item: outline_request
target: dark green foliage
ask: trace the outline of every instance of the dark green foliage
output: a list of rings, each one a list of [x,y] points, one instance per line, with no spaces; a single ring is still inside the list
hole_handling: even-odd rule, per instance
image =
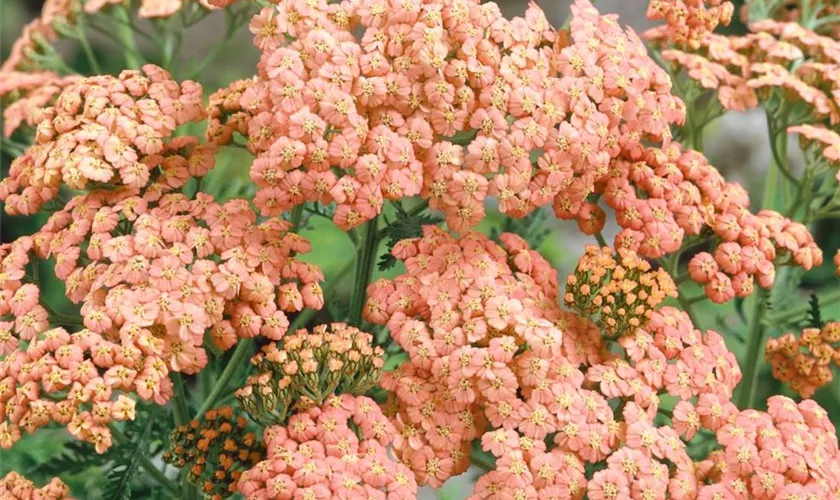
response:
[[[521,237],[526,240],[530,248],[535,249],[539,248],[547,236],[552,233],[550,229],[543,226],[549,215],[549,211],[544,209],[539,209],[520,219],[505,217],[500,227],[491,228],[490,237],[497,242],[501,233],[512,233]]]
[[[140,465],[141,457],[145,455],[148,451],[148,443],[154,423],[154,418],[149,418],[146,423],[142,435],[134,442],[128,443],[123,446],[134,450],[127,456],[127,460],[117,462],[109,471],[104,489],[103,499],[110,500],[125,500],[131,498],[132,484],[135,475]]]
[[[824,321],[823,321],[820,308],[819,299],[815,293],[811,292],[809,300],[809,307],[807,323],[809,327],[821,329],[824,325]]]
[[[388,252],[382,255],[378,264],[379,271],[385,271],[393,267],[397,263],[396,259],[390,252],[394,245],[401,240],[409,238],[414,238],[422,236],[422,226],[429,224],[439,224],[443,219],[436,215],[424,213],[425,204],[409,211],[405,210],[401,203],[394,203],[395,211],[395,220],[391,221],[385,220],[387,226],[382,231],[380,236],[388,238],[387,244]]]

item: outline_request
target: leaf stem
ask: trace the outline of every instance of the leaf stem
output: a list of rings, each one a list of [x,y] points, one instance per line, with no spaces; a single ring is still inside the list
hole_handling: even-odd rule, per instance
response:
[[[171,377],[174,384],[175,395],[173,409],[176,426],[186,425],[189,421],[189,412],[187,404],[185,388],[181,374],[177,372],[171,372]]]
[[[136,41],[134,35],[134,29],[130,14],[124,5],[117,5],[114,9],[114,15],[117,20],[115,29],[117,38],[124,47],[136,47]],[[124,50],[125,64],[128,69],[139,69],[143,64],[136,49],[132,50]]]
[[[755,390],[755,381],[760,360],[763,355],[763,351],[761,345],[764,338],[764,329],[762,323],[762,319],[765,311],[764,300],[767,292],[763,289],[759,287],[753,297],[754,301],[753,306],[752,313],[749,318],[748,329],[748,346],[746,352],[746,366],[743,372],[743,377],[737,391],[737,395],[735,400],[738,407],[743,410],[752,407]]]
[[[102,75],[102,70],[97,58],[93,51],[85,31],[85,15],[79,15],[77,22],[77,39],[92,69],[96,75]]]
[[[177,495],[179,490],[176,484],[164,475],[162,471],[155,466],[145,454],[140,454],[140,466],[149,473],[152,477],[154,479],[173,495]],[[108,424],[108,427],[115,439],[117,441],[122,444],[129,443],[129,439],[114,424]]]
[[[200,408],[195,415],[194,419],[198,419],[214,406],[226,388],[229,381],[251,351],[251,346],[253,343],[253,339],[240,339],[238,344],[226,366],[219,378]]]
[[[601,232],[599,232],[594,235],[598,243],[601,247],[609,247],[609,245],[606,241]]]
[[[361,242],[361,247],[357,253],[358,258],[357,262],[355,279],[351,297],[349,319],[350,324],[357,327],[361,326],[362,316],[366,295],[366,290],[371,278],[378,247],[378,238],[377,236],[378,216],[368,221],[364,226],[364,236]]]

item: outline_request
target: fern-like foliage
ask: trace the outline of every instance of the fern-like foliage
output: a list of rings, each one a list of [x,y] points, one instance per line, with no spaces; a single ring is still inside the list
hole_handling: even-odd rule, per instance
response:
[[[409,238],[414,238],[422,236],[422,226],[429,224],[439,224],[443,219],[436,215],[424,213],[424,210],[413,210],[409,211],[405,210],[401,203],[395,203],[395,220],[391,221],[386,220],[387,226],[383,231],[383,236],[388,238],[387,244],[388,252],[381,256],[378,265],[379,271],[385,271],[393,267],[396,263],[396,258],[391,254],[391,250],[395,244],[401,240]],[[424,204],[418,208],[425,208]]]
[[[823,320],[818,296],[812,291],[809,298],[809,307],[807,319],[807,325],[812,328],[817,328],[821,329],[826,324]]]
[[[154,418],[149,418],[140,437],[129,446],[134,450],[127,456],[127,460],[116,463],[110,470],[107,477],[102,498],[105,500],[127,500],[131,498],[132,484],[134,476],[140,465],[141,459],[148,451],[148,443],[154,423]]]
[[[490,234],[491,239],[498,241],[501,233],[512,233],[518,235],[528,242],[530,248],[535,249],[540,247],[547,236],[551,233],[551,229],[545,227],[545,222],[549,216],[549,212],[544,209],[539,209],[520,219],[505,217],[501,226],[492,228]]]

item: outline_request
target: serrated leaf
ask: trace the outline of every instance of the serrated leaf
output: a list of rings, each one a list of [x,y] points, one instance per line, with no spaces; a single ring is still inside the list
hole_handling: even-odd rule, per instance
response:
[[[119,463],[112,468],[109,472],[102,498],[110,500],[126,500],[130,499],[131,491],[131,486],[134,475],[139,467],[141,458],[148,450],[147,444],[155,419],[151,416],[147,421],[142,434],[138,442],[134,443],[134,450],[129,457],[127,463]]]
[[[824,325],[820,308],[819,299],[815,292],[811,292],[809,300],[808,322],[808,326],[821,329]]]

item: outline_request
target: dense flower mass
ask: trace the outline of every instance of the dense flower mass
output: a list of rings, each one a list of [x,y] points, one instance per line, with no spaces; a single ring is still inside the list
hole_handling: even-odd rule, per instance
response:
[[[263,51],[257,79],[237,81],[211,98],[211,140],[227,144],[235,130],[248,138],[247,148],[258,156],[250,173],[260,189],[256,198],[264,213],[279,213],[305,201],[336,202],[335,220],[344,228],[356,226],[380,212],[383,199],[397,199],[420,193],[434,209],[444,210],[450,227],[460,230],[476,225],[484,216],[483,200],[489,195],[498,196],[502,212],[518,218],[554,201],[562,216],[588,218],[593,209],[585,200],[617,154],[639,147],[643,140],[658,141],[669,138],[669,124],[682,120],[681,102],[670,95],[670,81],[646,54],[643,44],[634,34],[623,32],[612,17],[602,17],[584,0],[574,5],[570,43],[550,29],[543,13],[532,3],[524,18],[506,20],[494,3],[446,2],[442,5],[417,2],[362,2],[354,0],[332,5],[285,1],[276,9],[265,9],[251,24],[257,46]],[[360,41],[350,34],[358,28],[364,30]]]
[[[192,420],[189,424],[175,428],[170,437],[169,449],[163,455],[163,460],[179,468],[186,468],[189,480],[200,487],[206,499],[217,500],[228,497],[237,491],[237,483],[243,471],[253,466],[265,457],[265,447],[257,438],[255,434],[246,429],[248,423],[245,417],[235,415],[233,407],[224,407],[207,411],[200,420]]]
[[[725,498],[801,498],[837,498],[840,481],[840,456],[835,428],[825,411],[815,401],[807,400],[797,403],[783,396],[773,396],[767,402],[768,412],[750,410],[729,412],[727,419],[713,418],[697,409],[703,427],[714,430],[722,449],[714,452],[697,466],[698,479],[706,484],[699,489],[698,499]]]
[[[583,0],[574,0],[567,26],[556,30],[533,2],[522,17],[505,19],[496,3],[473,0],[274,0],[240,3],[226,15],[228,42],[247,19],[260,58],[254,75],[212,92],[205,104],[201,85],[154,65],[91,78],[73,74],[51,46],[61,36],[78,40],[92,69],[100,66],[82,34],[101,15],[119,24],[118,43],[130,45],[135,17],[152,18],[163,64],[178,58],[181,29],[238,0],[47,0],[41,17],[28,26],[0,71],[0,98],[4,107],[4,152],[15,156],[0,194],[9,215],[50,214],[38,231],[0,247],[0,448],[8,449],[44,426],[59,427],[104,454],[132,421],[164,414],[175,423],[163,461],[183,470],[177,478],[155,469],[158,437],[125,443],[140,450],[122,470],[122,452],[105,455],[110,471],[148,469],[148,478],[178,496],[220,499],[239,493],[249,500],[414,499],[419,485],[438,487],[474,465],[485,469],[470,499],[804,500],[840,497],[840,455],[835,428],[817,403],[772,396],[765,412],[752,409],[762,344],[774,376],[806,398],[833,379],[831,364],[840,364],[840,322],[774,338],[779,329],[764,311],[781,266],[812,270],[824,257],[805,224],[837,216],[834,200],[840,160],[840,42],[830,36],[833,10],[790,0],[769,1],[763,17],[781,17],[779,5],[799,5],[786,19],[752,19],[747,35],[726,37],[712,32],[734,14],[728,0],[651,0],[647,14],[666,23],[647,33],[662,68],[653,60],[641,38]],[[784,209],[751,211],[747,190],[723,177],[701,152],[704,126],[725,111],[758,107],[766,108],[774,166],[763,204]],[[329,216],[357,248],[351,296],[324,297],[321,268],[298,259],[312,247],[298,232],[320,227],[310,216]],[[586,248],[561,292],[556,271],[536,250],[542,213],[548,208],[600,243]],[[696,302],[744,299],[760,288],[749,315],[736,306],[750,333],[743,371],[721,336],[694,323]],[[57,478],[42,488],[13,472],[0,481],[0,498],[67,498],[70,489]],[[227,199],[225,160],[243,161],[255,188],[250,198]],[[804,174],[787,167],[787,133],[799,134],[807,162]],[[484,221],[489,197],[507,221],[489,237],[472,229]],[[393,257],[380,260],[381,271],[400,261],[398,271],[370,283],[384,241]],[[610,248],[602,236],[610,211],[619,229]],[[704,289],[696,298],[681,296],[679,287],[690,280]],[[125,58],[127,67],[140,67],[147,54],[134,51]],[[184,132],[192,124],[208,125],[202,139]],[[801,273],[781,273],[785,287],[793,287]],[[164,407],[150,416],[141,401]],[[201,75],[216,49],[194,71]]]
[[[342,323],[336,323],[329,325],[318,325],[310,332],[302,329],[283,337],[281,342],[266,345],[251,361],[255,369],[245,385],[235,393],[242,407],[258,422],[273,424],[285,423],[289,415],[316,406],[321,406],[326,399],[334,394],[362,395],[377,385],[383,364],[383,349],[372,346],[372,335]]]
[[[37,126],[44,108],[53,103],[55,98],[61,93],[64,88],[76,83],[81,77],[73,75],[63,77],[51,71],[33,72],[10,71],[0,73],[2,77],[0,84],[0,100],[3,104],[3,135],[9,137],[17,130],[23,126],[33,129]]]
[[[710,33],[703,36],[693,50],[685,51],[672,47],[662,50],[661,56],[677,69],[684,68],[686,76],[703,89],[717,90],[717,97],[723,109],[740,111],[758,106],[759,101],[774,110],[783,104],[789,107],[798,105],[791,124],[810,123],[824,119],[835,125],[840,121],[840,43],[836,38],[820,35],[798,24],[764,20],[750,25],[752,33],[742,36],[724,36]],[[655,28],[647,34],[658,44],[666,44],[670,41],[667,33]]]
[[[30,481],[16,472],[12,471],[0,480],[0,498],[7,500],[74,500],[69,495],[69,488],[58,478],[54,478],[46,485],[40,488],[36,488],[33,482]]]
[[[694,45],[704,34],[712,32],[719,24],[728,25],[734,12],[734,4],[728,0],[651,0],[648,6],[647,15],[649,19],[665,21],[666,36],[673,42],[680,44]]]
[[[833,379],[832,366],[840,364],[840,322],[829,322],[821,328],[805,328],[798,336],[790,333],[778,338],[769,339],[765,347],[765,355],[772,368],[774,377],[780,381],[786,383],[803,398],[810,398],[817,389],[830,383]]]
[[[54,199],[63,185],[76,191],[108,185],[141,188],[152,185],[152,189],[180,189],[190,176],[203,177],[213,165],[212,149],[181,138],[169,139],[178,126],[203,119],[202,86],[189,80],[179,84],[172,80],[168,72],[156,66],[146,65],[142,71],[123,71],[119,77],[103,76],[84,78],[64,88],[55,100],[54,106],[45,108],[37,118],[36,143],[13,161],[8,177],[0,181],[0,195],[8,213],[30,215],[36,212],[44,202]],[[177,151],[188,148],[192,155],[179,155]]]
[[[322,499],[341,498],[372,498],[394,500],[409,500],[417,497],[417,485],[410,470],[404,465],[392,459],[387,448],[394,438],[394,428],[373,400],[359,396],[342,395],[329,398],[322,406],[313,407],[292,417],[287,426],[268,427],[264,434],[267,451],[267,458],[241,475],[238,490],[249,500],[258,500],[276,498]]]
[[[741,375],[736,360],[716,333],[696,331],[685,313],[667,307],[643,316],[645,322],[626,322],[618,332],[612,316],[594,309],[599,324],[557,308],[556,275],[547,268],[547,263],[515,235],[503,234],[504,248],[472,232],[457,240],[436,228],[427,227],[423,239],[403,241],[394,248],[394,255],[404,260],[408,274],[371,285],[365,316],[372,322],[386,323],[395,341],[409,354],[409,361],[393,372],[384,373],[382,386],[394,393],[395,423],[398,434],[393,446],[396,453],[413,470],[419,482],[436,486],[467,469],[471,441],[479,439],[484,449],[497,457],[495,472],[483,477],[476,489],[476,499],[495,492],[501,499],[540,494],[580,497],[587,488],[599,489],[600,475],[587,484],[583,473],[585,464],[602,462],[615,453],[628,453],[620,444],[628,441],[648,458],[656,442],[657,480],[668,486],[667,460],[676,463],[674,491],[696,491],[692,464],[676,431],[653,425],[661,394],[704,404],[727,404]],[[612,401],[627,405],[623,413],[613,411]],[[616,345],[604,339],[621,337]],[[613,348],[620,349],[624,356],[612,354]],[[649,485],[653,491],[662,487],[659,483]]]
[[[134,392],[143,399],[164,404],[173,394],[169,371],[195,374],[207,364],[206,338],[224,351],[241,339],[261,336],[279,340],[290,325],[285,313],[323,306],[320,270],[293,257],[310,249],[308,241],[288,231],[290,223],[275,219],[258,224],[256,215],[245,200],[233,200],[221,205],[202,193],[192,200],[181,194],[162,195],[150,187],[142,198],[128,188],[84,194],[71,200],[64,210],[56,212],[38,234],[0,247],[0,351],[9,355],[0,361],[0,398],[5,408],[5,420],[0,425],[0,443],[6,449],[20,438],[20,428],[32,432],[52,420],[66,425],[75,436],[96,443],[100,452],[110,446],[110,433],[102,424],[114,419],[133,418],[134,401],[123,397],[112,403],[112,392]],[[28,281],[27,269],[37,273],[38,260],[55,257],[55,272],[71,302],[81,304],[80,320],[49,310],[37,285]],[[82,328],[72,335],[61,329],[49,329],[54,322]],[[173,139],[189,150],[190,138]]]

